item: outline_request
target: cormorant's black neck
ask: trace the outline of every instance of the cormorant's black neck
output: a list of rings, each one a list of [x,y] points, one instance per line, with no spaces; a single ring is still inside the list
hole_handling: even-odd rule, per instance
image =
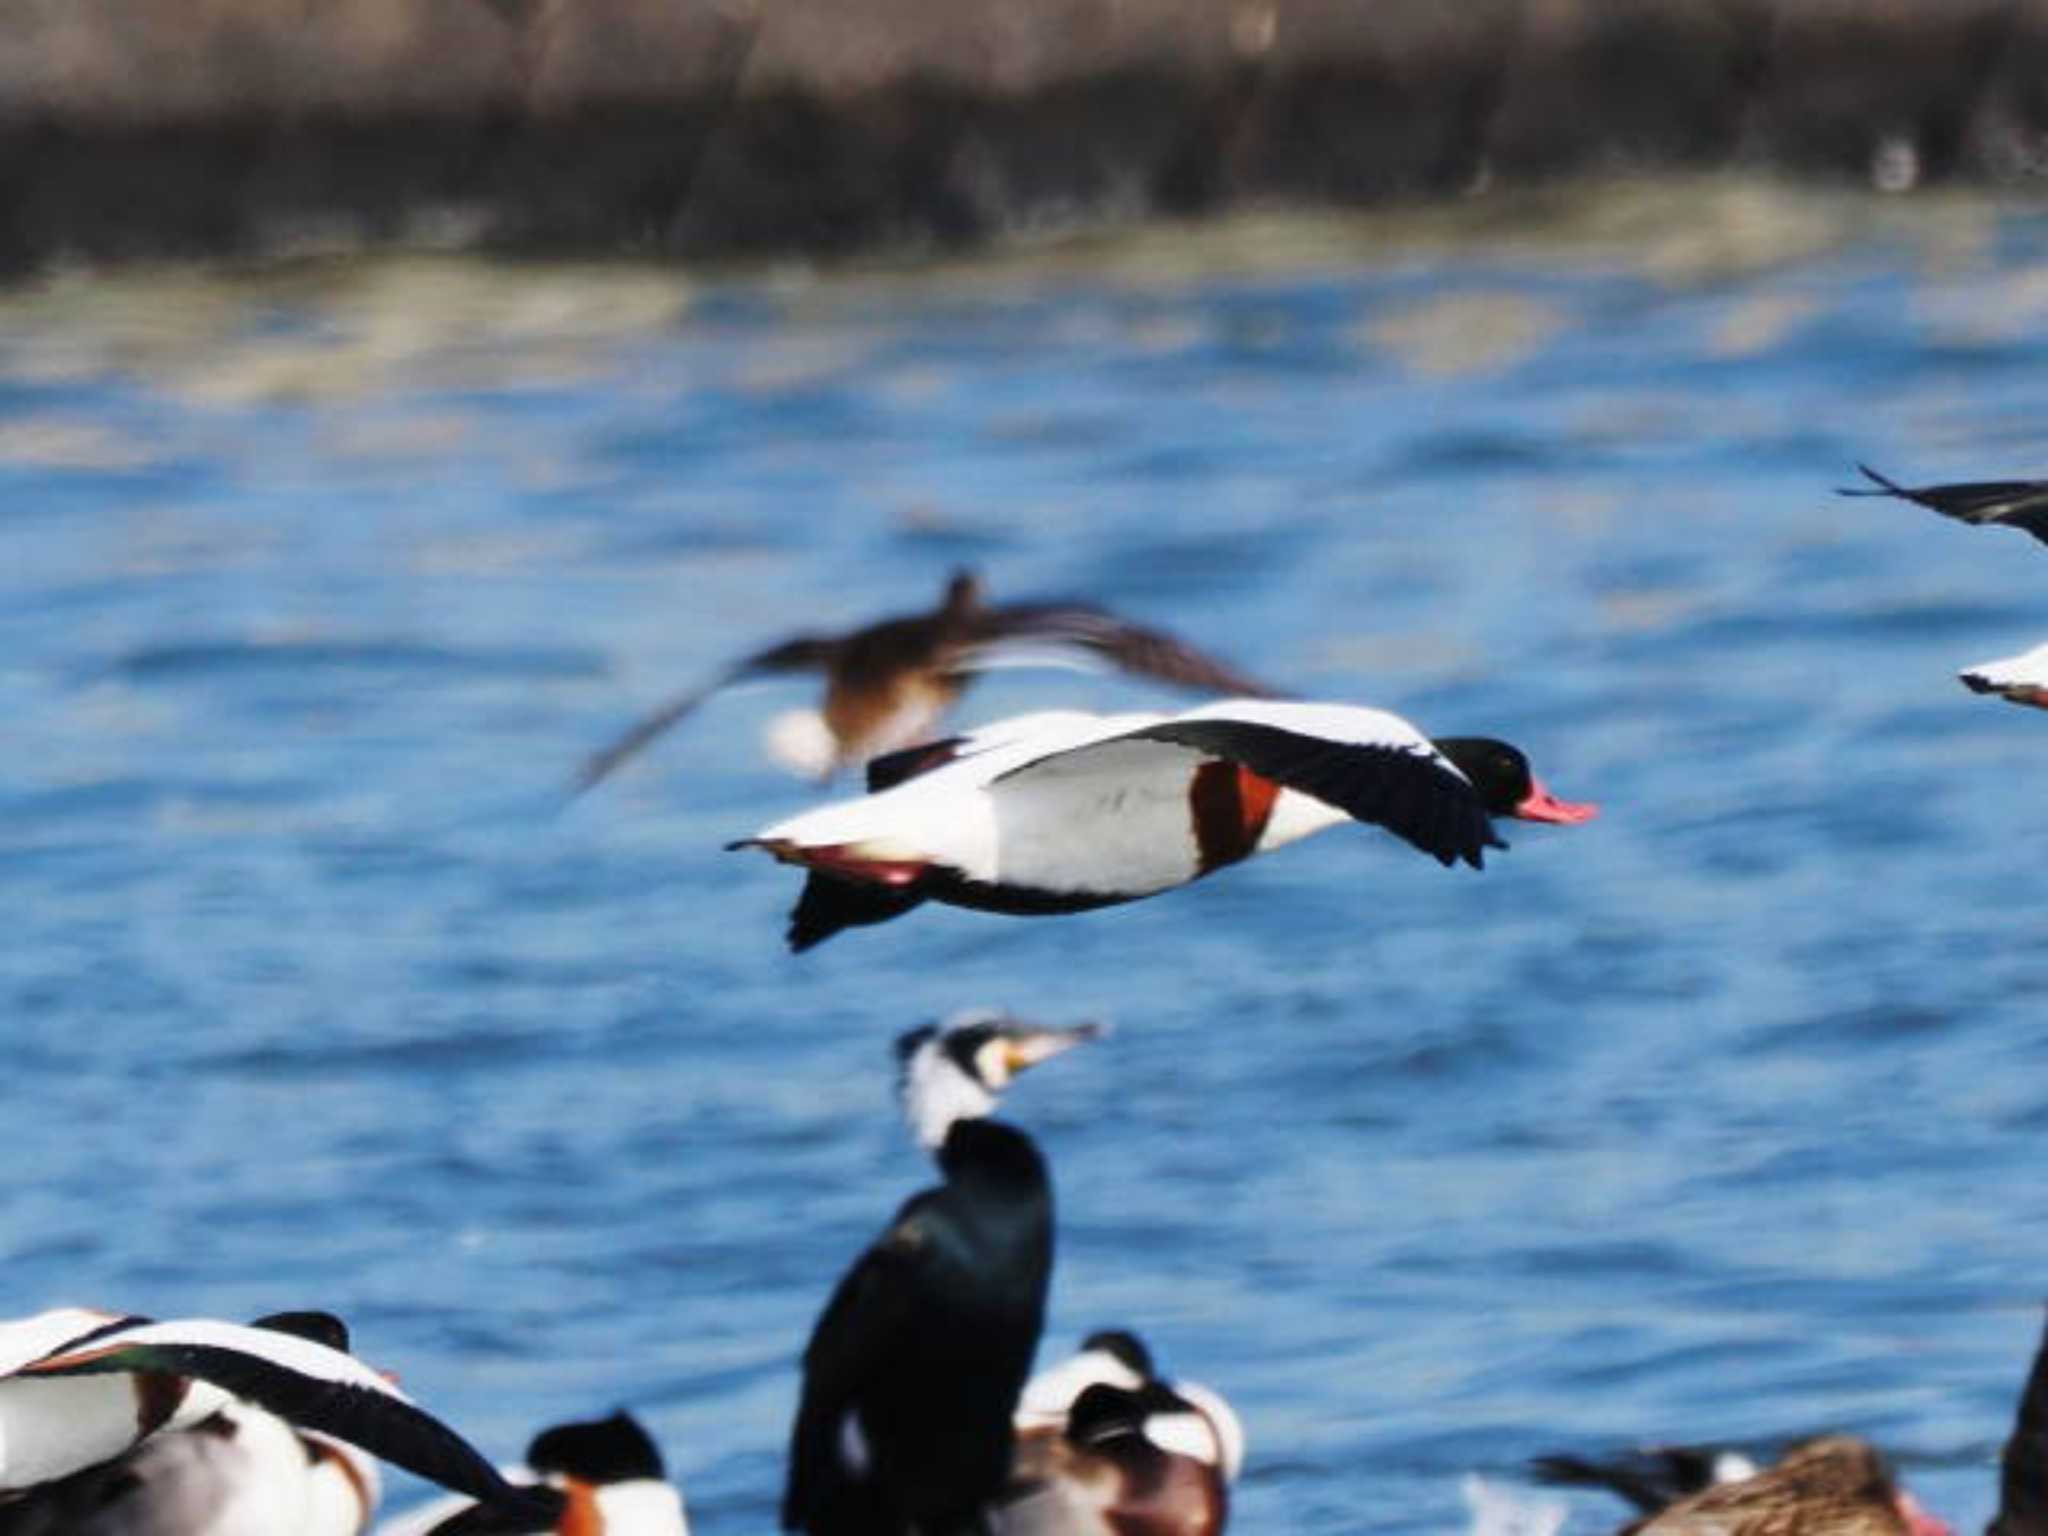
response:
[[[1044,1189],[1050,1182],[1044,1158],[1026,1133],[997,1119],[968,1118],[955,1121],[938,1153],[938,1162],[949,1184],[970,1184],[981,1187],[1017,1191]]]

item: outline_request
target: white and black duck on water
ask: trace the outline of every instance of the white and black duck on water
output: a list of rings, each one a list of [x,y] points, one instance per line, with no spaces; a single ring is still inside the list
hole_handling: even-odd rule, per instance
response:
[[[386,1377],[349,1354],[346,1328],[328,1313],[298,1312],[272,1315],[249,1327],[205,1318],[161,1322],[78,1309],[59,1309],[0,1326],[0,1501],[0,1516],[49,1495],[51,1485],[121,1458],[160,1435],[194,1430],[240,1401],[264,1410],[291,1426],[333,1438],[480,1501],[509,1508],[522,1508],[530,1496],[512,1487],[460,1435],[417,1407]]]
[[[731,847],[756,848],[809,871],[787,937],[800,952],[849,927],[885,922],[929,901],[1020,916],[1073,912],[1149,897],[1348,820],[1382,827],[1443,863],[1481,866],[1487,847],[1501,847],[1493,816],[1572,825],[1592,818],[1594,806],[1560,801],[1537,779],[1520,749],[1490,738],[1429,739],[1406,720],[1382,710],[1340,704],[1233,699],[1174,715],[1055,712],[1022,716],[869,763],[868,792],[774,823]]]
[[[1160,1378],[1146,1345],[1128,1330],[1091,1334],[1076,1355],[1030,1380],[1016,1413],[1017,1446],[1011,1489],[989,1515],[994,1536],[1217,1536],[1228,1524],[1229,1490],[1243,1464],[1244,1436],[1240,1421],[1221,1396],[1196,1384]]]
[[[125,1454],[37,1488],[0,1506],[0,1531],[7,1536],[357,1536],[367,1528],[382,1489],[376,1461],[347,1443],[295,1428],[271,1413],[239,1400],[231,1400],[192,1427],[155,1434]]]
[[[578,791],[591,787],[721,689],[750,680],[805,673],[823,674],[827,686],[820,710],[785,714],[770,730],[770,752],[797,772],[820,778],[926,738],[978,672],[1000,667],[1030,666],[1114,670],[1183,688],[1218,694],[1269,696],[1271,688],[1165,632],[1137,625],[1093,605],[1071,602],[989,604],[978,577],[965,570],[953,574],[937,607],[923,613],[891,617],[846,633],[795,635],[737,661],[708,683],[669,700],[584,764],[575,781]]]
[[[1012,1020],[979,1018],[906,1034],[897,1046],[906,1121],[937,1160],[944,1181],[912,1197],[842,1279],[809,1339],[781,1514],[783,1528],[816,1536],[938,1536],[984,1530],[984,1510],[1009,1484],[1013,1454],[1012,1417],[1041,1333],[1053,1253],[1053,1196],[1046,1163],[1028,1135],[988,1115],[1010,1074],[1090,1037],[1092,1028],[1048,1031]]]
[[[532,1507],[524,1513],[510,1513],[458,1499],[439,1501],[381,1523],[376,1536],[688,1536],[689,1528],[681,1494],[668,1479],[661,1453],[649,1434],[631,1415],[621,1410],[603,1419],[560,1424],[540,1432],[529,1445],[524,1466],[505,1470],[508,1481],[537,1493]]]

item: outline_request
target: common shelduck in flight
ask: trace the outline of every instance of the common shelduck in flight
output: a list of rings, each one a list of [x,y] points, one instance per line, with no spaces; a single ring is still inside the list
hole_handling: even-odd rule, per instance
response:
[[[461,1499],[441,1500],[381,1523],[375,1536],[593,1536],[688,1536],[689,1528],[680,1493],[667,1478],[660,1451],[643,1427],[629,1414],[621,1410],[604,1419],[558,1425],[538,1433],[528,1448],[525,1466],[507,1471],[509,1481],[538,1489],[537,1507],[523,1517],[509,1517]]]
[[[330,1435],[434,1482],[507,1510],[523,1508],[532,1495],[512,1487],[460,1435],[417,1407],[384,1376],[347,1353],[347,1331],[326,1313],[283,1313],[244,1326],[204,1318],[163,1322],[62,1308],[0,1326],[0,1496],[32,1490],[122,1456],[159,1433],[192,1429],[240,1398],[297,1427]]]
[[[1773,1465],[1760,1469],[1708,1455],[1668,1462],[1662,1470],[1675,1480],[1667,1484],[1658,1476],[1636,1479],[1620,1464],[1576,1463],[1574,1458],[1544,1458],[1552,1472],[1575,1467],[1597,1475],[1552,1475],[1555,1481],[1599,1483],[1622,1495],[1643,1513],[1625,1529],[1632,1536],[1951,1536],[1950,1529],[1897,1484],[1884,1458],[1867,1442],[1853,1435],[1830,1435],[1793,1444]],[[1596,1473],[1610,1468],[1622,1474],[1614,1479]],[[1680,1491],[1703,1478],[1707,1481],[1690,1493]],[[1667,1490],[1675,1495],[1667,1502],[1658,1502]]]
[[[1227,1524],[1230,1488],[1243,1465],[1244,1437],[1240,1421],[1221,1396],[1198,1384],[1160,1379],[1144,1343],[1126,1330],[1091,1334],[1076,1355],[1030,1380],[1015,1415],[1017,1442],[1012,1489],[988,1515],[995,1536],[1117,1536],[1126,1532],[1170,1532],[1177,1536],[1216,1536]]]
[[[807,1345],[781,1514],[782,1528],[815,1536],[887,1536],[891,1533],[985,1530],[981,1513],[1007,1486],[1013,1453],[1012,1419],[1040,1334],[1053,1254],[1052,1189],[1045,1161],[1027,1134],[989,1115],[1009,1074],[1092,1036],[1087,1027],[1055,1032],[994,1017],[908,1032],[896,1045],[906,1120],[939,1163],[943,1182],[912,1197],[840,1281]]]
[[[749,680],[798,673],[822,673],[827,681],[822,710],[784,714],[771,727],[769,749],[786,767],[825,779],[842,769],[926,738],[977,672],[996,667],[1033,665],[1113,669],[1177,686],[1217,694],[1270,696],[1272,689],[1164,632],[1136,625],[1095,606],[1077,603],[986,604],[978,577],[964,570],[953,575],[938,606],[924,613],[893,617],[843,634],[794,636],[735,662],[708,684],[679,695],[639,721],[614,743],[587,760],[576,777],[575,789],[588,789],[719,690]]]
[[[1592,818],[1595,807],[1558,800],[1536,779],[1520,750],[1490,738],[1428,739],[1404,719],[1381,710],[1338,704],[1232,699],[1174,715],[1055,712],[1016,717],[960,737],[887,755],[868,764],[869,794],[799,814],[729,846],[758,848],[810,872],[788,928],[790,946],[801,952],[846,927],[887,921],[929,900],[994,912],[1029,915],[1086,910],[1154,895],[1349,819],[1383,827],[1443,863],[1481,865],[1485,848],[1500,845],[1491,816],[1570,824]]]
[[[1871,488],[1844,488],[1838,493],[1851,496],[1886,496],[1906,500],[1970,524],[2014,526],[2048,543],[2048,481],[1969,482],[1915,487],[1901,486],[1867,466],[1857,466],[1875,484]],[[1973,692],[1997,695],[2013,703],[2048,709],[2048,643],[2016,656],[1966,667],[1959,672],[1959,680]]]

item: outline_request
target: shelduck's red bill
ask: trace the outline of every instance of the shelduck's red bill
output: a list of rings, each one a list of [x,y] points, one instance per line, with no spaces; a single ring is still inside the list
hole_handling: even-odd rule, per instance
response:
[[[1580,824],[1594,819],[1599,812],[1596,804],[1564,801],[1552,794],[1541,781],[1532,778],[1530,793],[1512,808],[1509,815],[1520,820],[1568,825]]]

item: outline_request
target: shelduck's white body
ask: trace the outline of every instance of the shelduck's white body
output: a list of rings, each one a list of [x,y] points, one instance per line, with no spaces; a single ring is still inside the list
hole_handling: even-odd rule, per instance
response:
[[[636,1479],[625,1482],[597,1485],[549,1482],[569,1494],[562,1520],[553,1526],[535,1524],[524,1536],[549,1536],[550,1532],[570,1532],[577,1536],[689,1536],[689,1526],[681,1494],[671,1483],[657,1479]],[[447,1496],[378,1523],[373,1536],[432,1536],[442,1525],[472,1508],[472,1500]],[[543,1481],[526,1468],[507,1468],[507,1479],[522,1486],[537,1486]]]

